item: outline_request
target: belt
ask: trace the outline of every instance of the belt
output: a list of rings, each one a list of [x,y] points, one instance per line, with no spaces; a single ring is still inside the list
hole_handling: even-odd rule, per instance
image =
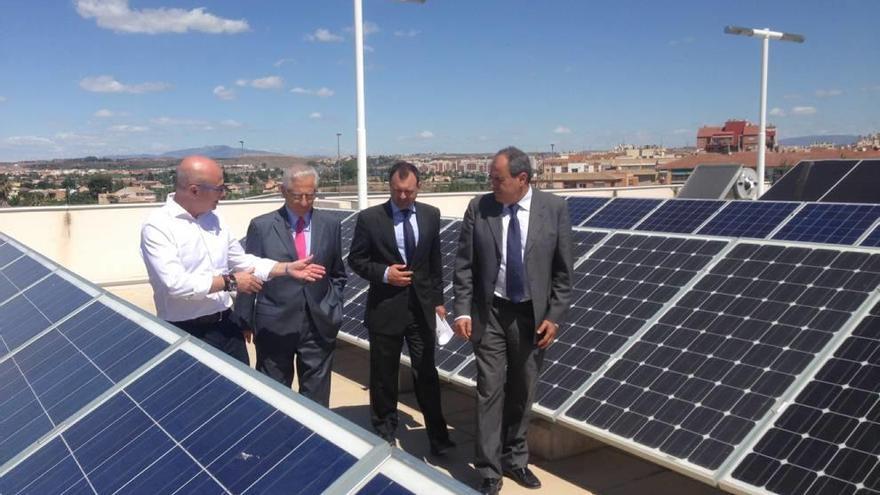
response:
[[[500,307],[530,307],[532,302],[530,299],[516,303],[508,299],[498,296],[493,296],[493,305]]]
[[[189,320],[174,322],[173,323],[196,325],[210,325],[218,323],[222,320],[224,316],[229,310],[224,311],[215,313],[194,318]]]

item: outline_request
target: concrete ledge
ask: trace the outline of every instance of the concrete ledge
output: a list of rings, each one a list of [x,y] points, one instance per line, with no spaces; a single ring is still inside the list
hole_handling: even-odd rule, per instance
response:
[[[528,433],[528,444],[530,453],[546,460],[553,461],[569,457],[593,450],[605,447],[605,445],[582,434],[573,431],[561,425],[552,423],[545,420],[536,418],[531,420]]]

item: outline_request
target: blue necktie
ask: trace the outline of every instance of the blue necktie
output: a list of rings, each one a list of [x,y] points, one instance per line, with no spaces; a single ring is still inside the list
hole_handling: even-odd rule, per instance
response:
[[[521,231],[517,214],[518,204],[509,205],[510,215],[510,219],[507,232],[506,247],[506,286],[507,296],[509,300],[515,303],[523,302],[524,296],[524,270],[522,256]]]
[[[404,248],[407,264],[411,269],[413,262],[413,258],[416,245],[414,233],[412,226],[410,222],[410,217],[413,211],[409,209],[400,210],[404,217],[403,223],[404,241]]]

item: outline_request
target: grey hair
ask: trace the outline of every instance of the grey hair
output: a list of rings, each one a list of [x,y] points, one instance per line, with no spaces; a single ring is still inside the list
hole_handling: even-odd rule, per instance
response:
[[[505,156],[508,160],[509,172],[511,177],[515,177],[524,172],[527,174],[527,183],[530,182],[533,173],[530,159],[528,155],[516,147],[511,146],[503,149],[497,152],[495,156]]]
[[[319,182],[319,175],[314,167],[309,165],[295,164],[284,170],[281,187],[286,190],[289,185],[295,180],[303,177],[312,176],[315,180],[315,188],[317,189]]]

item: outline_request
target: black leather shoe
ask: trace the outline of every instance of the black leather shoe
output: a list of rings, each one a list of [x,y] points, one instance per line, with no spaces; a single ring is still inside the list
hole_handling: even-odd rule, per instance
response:
[[[523,468],[510,469],[504,471],[504,475],[512,479],[520,485],[526,488],[533,489],[537,489],[541,487],[541,482],[527,466]]]
[[[450,451],[456,447],[456,443],[448,439],[446,441],[437,443],[430,446],[430,451],[433,456],[443,456],[447,455]]]
[[[498,495],[503,484],[502,479],[498,478],[484,478],[479,489],[479,493],[486,495]]]

